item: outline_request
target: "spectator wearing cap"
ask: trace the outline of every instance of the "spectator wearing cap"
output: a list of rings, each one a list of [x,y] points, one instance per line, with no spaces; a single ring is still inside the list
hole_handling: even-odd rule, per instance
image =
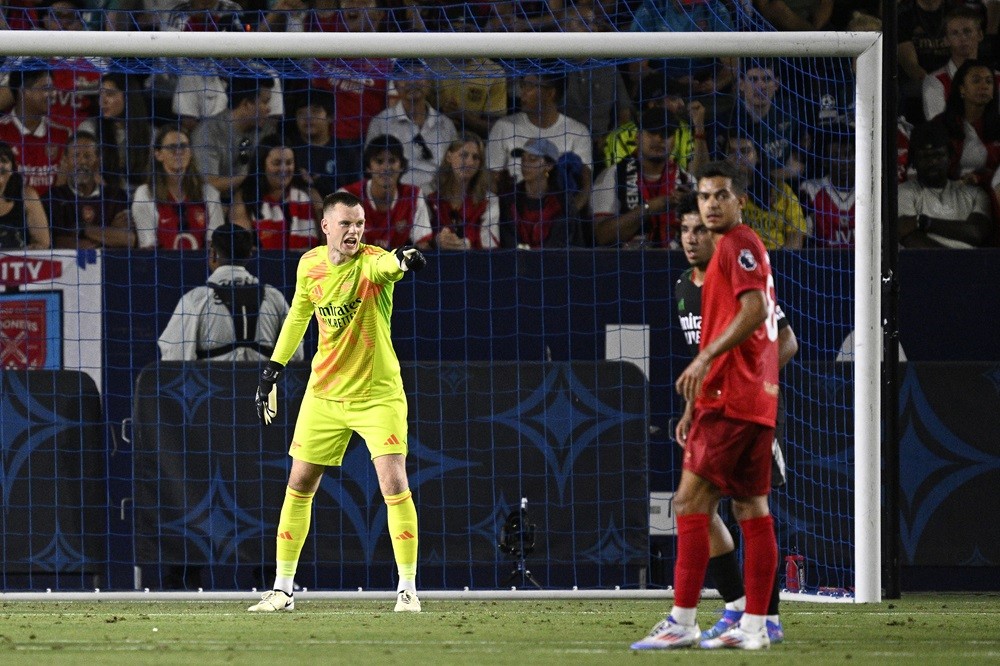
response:
[[[644,78],[640,87],[640,96],[643,110],[660,107],[666,109],[677,123],[671,157],[676,165],[690,173],[696,173],[700,167],[708,162],[710,158],[705,126],[706,114],[705,106],[697,99],[688,104],[685,98],[686,88],[657,74],[651,74]],[[638,126],[633,120],[614,128],[604,146],[605,165],[610,167],[634,153],[638,139]]]
[[[274,80],[268,78],[238,77],[230,80],[229,99],[229,109],[216,116],[204,119],[191,134],[197,167],[207,182],[218,190],[224,202],[231,201],[233,194],[246,177],[260,138],[274,132],[275,122],[268,114]]]
[[[366,141],[376,136],[387,135],[396,137],[403,146],[409,166],[400,181],[425,190],[434,178],[449,146],[459,135],[452,120],[435,109],[427,100],[433,89],[426,64],[418,60],[399,60],[394,69],[396,77],[394,84],[398,102],[376,114],[369,123]]]
[[[558,108],[564,84],[563,76],[549,74],[530,74],[521,78],[519,83],[521,110],[496,121],[490,132],[487,148],[487,166],[498,178],[498,193],[510,193],[515,183],[522,179],[520,158],[514,155],[514,149],[522,148],[532,139],[546,139],[553,143],[560,154],[561,161],[567,153],[575,155],[582,164],[575,192],[571,194],[568,204],[569,214],[576,216],[582,216],[589,202],[592,183],[592,143],[589,129],[581,123],[561,113]]]
[[[282,293],[272,286],[262,283],[244,267],[256,251],[253,234],[246,229],[227,223],[215,230],[206,254],[210,273],[206,285],[194,288],[181,298],[158,341],[162,361],[191,361],[203,359],[215,361],[266,361],[271,355],[283,321],[289,312],[289,306]],[[298,362],[305,357],[301,344],[291,358]]]
[[[679,224],[671,208],[694,186],[694,179],[671,159],[677,122],[663,107],[646,110],[640,117],[637,146],[633,154],[603,171],[595,183],[591,206],[594,213],[594,241],[597,246],[634,247],[678,247]]]
[[[898,185],[898,227],[900,244],[905,247],[942,247],[966,249],[985,246],[994,230],[989,198],[983,189],[949,177],[952,147],[946,129],[938,123],[927,123],[913,129],[910,141],[910,157],[916,172],[916,177]]]
[[[365,177],[340,189],[356,196],[361,200],[365,215],[365,228],[364,243],[388,249],[413,244],[421,249],[429,248],[433,240],[433,233],[428,206],[423,195],[417,187],[400,183],[400,178],[407,168],[407,162],[402,144],[394,136],[383,135],[371,138],[364,150],[363,158]]]
[[[502,247],[516,247],[520,249],[560,248],[568,246],[575,235],[565,209],[564,198],[559,191],[555,169],[559,154],[555,145],[547,139],[535,139],[515,151],[521,160],[522,178],[515,186],[513,193],[504,197],[501,207],[500,239]]]

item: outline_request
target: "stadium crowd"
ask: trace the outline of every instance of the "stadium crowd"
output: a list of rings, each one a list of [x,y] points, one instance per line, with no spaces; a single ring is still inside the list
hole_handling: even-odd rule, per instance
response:
[[[0,82],[0,249],[123,247],[205,251],[216,228],[227,222],[252,230],[262,250],[302,251],[320,243],[320,202],[341,189],[360,197],[367,213],[366,241],[386,247],[408,244],[445,251],[569,247],[678,248],[680,227],[674,209],[700,166],[714,159],[728,159],[745,171],[751,184],[745,218],[768,248],[852,247],[854,230],[853,73],[845,59],[721,58],[631,60],[619,66],[584,61],[520,62],[367,59],[308,62],[293,73],[219,62],[207,67],[166,61],[127,68],[102,58],[6,59]],[[820,0],[550,0],[527,1],[373,0],[14,0],[0,8],[0,28],[11,30],[116,30],[305,32],[879,30],[879,2]],[[899,229],[901,246],[966,248],[1000,243],[999,1],[991,0],[902,0],[899,5]]]

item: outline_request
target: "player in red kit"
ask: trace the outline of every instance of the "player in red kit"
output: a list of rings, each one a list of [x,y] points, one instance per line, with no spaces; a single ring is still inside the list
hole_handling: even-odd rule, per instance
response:
[[[678,552],[674,575],[675,601],[669,616],[654,627],[648,636],[632,645],[632,649],[665,649],[686,647],[758,649],[770,646],[764,623],[777,563],[777,548],[768,503],[771,472],[771,452],[778,402],[778,336],[775,286],[766,249],[753,230],[742,223],[742,209],[746,201],[746,181],[734,166],[721,162],[709,163],[699,174],[697,193],[700,213],[715,242],[716,250],[707,268],[703,290],[701,350],[677,380],[676,389],[688,402],[694,401],[694,414],[685,449],[681,481],[672,501],[677,521]],[[709,523],[723,494],[732,498],[732,507],[743,534],[746,610],[739,623],[714,639],[702,640],[695,614],[710,555]]]

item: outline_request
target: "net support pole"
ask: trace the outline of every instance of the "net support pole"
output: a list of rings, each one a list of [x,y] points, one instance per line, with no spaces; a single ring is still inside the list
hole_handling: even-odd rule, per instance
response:
[[[881,403],[879,392],[881,336],[881,211],[880,206],[882,145],[880,116],[882,105],[882,39],[881,35],[872,46],[859,55],[857,61],[856,130],[855,285],[855,378],[854,404],[855,558],[855,601],[859,603],[881,602],[881,546],[880,459]]]

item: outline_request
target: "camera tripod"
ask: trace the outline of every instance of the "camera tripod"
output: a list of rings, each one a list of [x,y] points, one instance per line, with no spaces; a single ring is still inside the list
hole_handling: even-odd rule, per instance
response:
[[[526,588],[529,583],[533,585],[538,589],[542,589],[541,585],[526,566],[526,562],[523,556],[519,556],[515,567],[511,572],[504,584],[506,586],[510,586],[513,582],[519,578],[521,588]]]
[[[535,536],[535,525],[529,521],[527,513],[527,498],[521,498],[520,507],[510,512],[502,527],[498,548],[504,553],[516,559],[516,563],[504,585],[508,586],[519,578],[521,588],[527,587],[529,583],[542,590],[541,585],[527,568],[525,556],[533,551]]]

